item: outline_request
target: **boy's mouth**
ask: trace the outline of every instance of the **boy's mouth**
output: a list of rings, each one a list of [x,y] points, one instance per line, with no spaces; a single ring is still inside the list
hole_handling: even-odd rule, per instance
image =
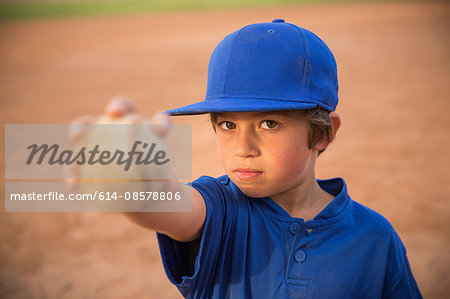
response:
[[[233,171],[234,174],[238,179],[243,180],[252,180],[258,177],[264,173],[260,170],[248,168],[238,168],[234,170]]]

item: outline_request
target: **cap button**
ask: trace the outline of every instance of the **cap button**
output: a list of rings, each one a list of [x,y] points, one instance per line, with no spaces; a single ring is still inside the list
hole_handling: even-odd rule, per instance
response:
[[[285,20],[283,19],[276,19],[272,20],[272,23],[285,23]]]

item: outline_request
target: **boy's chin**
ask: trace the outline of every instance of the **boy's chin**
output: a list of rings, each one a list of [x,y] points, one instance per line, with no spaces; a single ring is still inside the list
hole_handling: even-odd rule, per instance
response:
[[[228,176],[230,177],[230,178],[240,190],[242,193],[248,197],[257,198],[263,198],[268,197],[272,194],[268,188],[263,186],[261,183],[249,182],[241,181],[233,177]]]
[[[260,188],[253,188],[243,187],[238,185],[238,186],[242,193],[248,197],[257,198],[263,198],[268,197],[271,195],[267,192],[266,192]]]

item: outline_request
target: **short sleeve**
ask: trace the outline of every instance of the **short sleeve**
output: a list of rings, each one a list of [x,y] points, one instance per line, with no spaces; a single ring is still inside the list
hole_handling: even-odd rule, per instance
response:
[[[226,197],[229,196],[228,191],[222,183],[216,179],[204,176],[192,183],[192,187],[199,191],[205,201],[206,209],[206,217],[201,237],[197,256],[196,256],[193,269],[189,266],[190,250],[192,244],[177,241],[163,234],[157,233],[158,241],[163,264],[167,277],[179,290],[184,297],[193,297],[194,289],[196,293],[195,297],[208,297],[208,292],[212,291],[213,280],[217,265],[218,257],[224,241],[222,237],[223,233],[224,219],[226,214],[227,206]],[[211,289],[207,288],[211,285]]]
[[[385,299],[417,299],[422,297],[412,273],[410,267],[408,260],[407,259],[404,265],[402,274],[391,289],[382,297]]]
[[[395,231],[390,244],[388,262],[386,270],[385,285],[383,295],[383,299],[415,299],[422,298],[416,282],[412,273],[411,270],[406,253],[406,249]]]

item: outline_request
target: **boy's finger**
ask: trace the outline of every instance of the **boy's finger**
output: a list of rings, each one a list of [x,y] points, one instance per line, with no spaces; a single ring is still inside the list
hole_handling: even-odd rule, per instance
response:
[[[154,124],[153,130],[156,134],[160,136],[164,136],[169,132],[172,122],[171,118],[166,114],[162,113],[158,113],[154,114],[151,120],[151,123]]]
[[[121,117],[127,114],[135,111],[135,106],[133,102],[129,97],[121,95],[119,95],[112,98],[105,108],[105,114],[110,117],[116,118]]]
[[[94,117],[93,117],[89,115],[83,115],[85,116],[80,116],[74,119],[70,122],[68,133],[69,140],[75,143],[80,139],[80,137],[84,135],[88,129],[90,124],[94,123]]]

